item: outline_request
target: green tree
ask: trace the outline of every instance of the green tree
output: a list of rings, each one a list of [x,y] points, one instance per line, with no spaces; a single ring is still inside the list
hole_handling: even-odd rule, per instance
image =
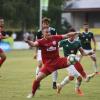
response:
[[[61,6],[65,0],[49,0],[49,5],[48,12],[44,11],[44,14],[42,15],[47,16],[51,18],[51,25],[57,29],[58,33],[62,33],[61,22],[61,15],[62,11]]]
[[[21,27],[22,30],[31,28],[35,28],[39,26],[39,14],[40,4],[40,0],[0,0],[0,17],[3,17],[5,19],[6,23],[6,25],[12,27],[12,28],[15,27],[19,27],[17,28]],[[61,32],[62,34],[61,23],[61,15],[62,11],[61,6],[66,0],[49,0],[49,6],[48,11],[43,11],[43,16],[47,16],[47,17],[51,18],[51,25],[56,28],[59,33]]]

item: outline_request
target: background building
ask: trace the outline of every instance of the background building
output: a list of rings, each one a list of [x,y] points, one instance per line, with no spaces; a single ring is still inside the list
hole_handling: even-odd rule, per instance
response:
[[[100,0],[70,0],[66,1],[66,2],[64,6],[62,17],[65,21],[66,20],[73,26],[77,29],[80,30],[81,27],[82,29],[82,26],[84,23],[88,23],[92,31],[95,31],[93,32],[97,35],[100,34],[100,28],[99,30],[100,26]]]

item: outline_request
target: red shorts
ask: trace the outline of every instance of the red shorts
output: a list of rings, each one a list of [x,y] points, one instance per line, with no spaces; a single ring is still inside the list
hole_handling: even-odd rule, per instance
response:
[[[65,57],[60,57],[62,58],[58,57],[60,58],[50,60],[46,62],[42,68],[40,70],[41,72],[46,74],[47,75],[48,75],[57,70],[58,69],[60,69],[68,67],[67,60],[67,58]]]
[[[0,53],[3,53],[3,51],[0,47]]]
[[[76,69],[81,75],[83,78],[86,78],[86,74],[81,64],[79,63],[81,62],[76,62],[74,65]]]

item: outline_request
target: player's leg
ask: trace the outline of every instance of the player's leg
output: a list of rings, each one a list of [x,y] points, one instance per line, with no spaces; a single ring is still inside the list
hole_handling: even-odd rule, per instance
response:
[[[76,69],[84,79],[86,81],[84,82],[89,82],[91,78],[92,79],[95,75],[95,73],[94,73],[87,75],[82,66],[80,62],[76,62],[74,65]]]
[[[42,80],[47,76],[50,74],[50,73],[47,68],[47,66],[46,68],[45,66],[41,68],[39,73],[38,74],[36,78],[33,82],[32,88],[32,92],[27,96],[27,98],[31,98],[35,95],[36,91],[38,88],[41,81]]]
[[[96,74],[99,74],[98,69],[96,56],[95,54],[94,54],[90,56],[93,62],[93,67]]]
[[[57,84],[57,93],[60,93],[61,89],[67,84],[71,81],[74,80],[74,76],[70,75],[68,76],[66,76],[63,80],[62,82]]]
[[[36,68],[36,78],[38,74],[40,70],[40,69],[42,66],[42,61],[38,61],[38,64]]]
[[[0,49],[0,68],[6,59],[6,56],[2,49]]]
[[[76,69],[84,79],[87,77],[86,73],[83,68],[80,62],[77,61],[74,65],[74,66]]]
[[[45,78],[47,75],[41,72],[39,72],[36,79],[33,81],[32,90],[32,91],[27,97],[27,98],[31,98],[35,95],[36,91],[38,88],[41,80]]]
[[[65,68],[69,66],[67,60],[67,58],[66,57],[62,57],[60,58],[59,58],[55,60],[53,60],[54,65],[54,69],[52,66],[53,75],[52,73],[53,77],[54,84],[52,84],[56,86],[53,88],[57,88],[56,83],[58,72],[57,74],[57,69],[60,69]],[[56,71],[55,72],[55,70],[56,70]]]
[[[36,70],[36,78],[38,74],[40,70],[40,69],[42,66],[42,59],[41,54],[41,50],[38,50],[37,55],[37,60],[38,64]]]
[[[76,82],[75,83],[75,91],[78,95],[82,96],[83,94],[82,90],[80,88],[82,80],[82,78],[80,74],[76,69],[74,65],[71,65],[71,67],[67,68],[69,73],[73,76],[77,78]]]
[[[52,74],[53,85],[53,89],[56,89],[57,87],[56,85],[58,74],[57,70],[56,72],[55,70]]]
[[[77,79],[75,83],[75,91],[78,95],[83,96],[84,95],[81,89],[80,88],[82,80],[82,77],[79,75],[77,78]]]
[[[76,69],[75,69],[74,65],[71,65],[67,68],[66,68],[69,74],[69,76],[65,77],[63,81],[61,83],[57,84],[57,92],[60,93],[61,89],[67,84],[75,78],[73,77],[79,76],[80,75]]]

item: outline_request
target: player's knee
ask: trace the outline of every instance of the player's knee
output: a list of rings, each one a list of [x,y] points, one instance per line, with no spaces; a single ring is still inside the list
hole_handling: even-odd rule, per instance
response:
[[[42,63],[39,63],[38,66],[40,69],[42,67]]]
[[[1,59],[6,60],[6,55],[4,53],[1,57]]]
[[[42,79],[41,78],[37,76],[35,80],[37,81],[41,81]]]
[[[82,81],[82,77],[80,76],[78,76],[77,80],[81,82]]]
[[[69,76],[69,80],[71,81],[74,80],[74,76]]]
[[[6,60],[6,58],[8,57],[4,56],[4,60]]]
[[[91,59],[94,61],[96,61],[96,57],[92,56],[91,55]]]

